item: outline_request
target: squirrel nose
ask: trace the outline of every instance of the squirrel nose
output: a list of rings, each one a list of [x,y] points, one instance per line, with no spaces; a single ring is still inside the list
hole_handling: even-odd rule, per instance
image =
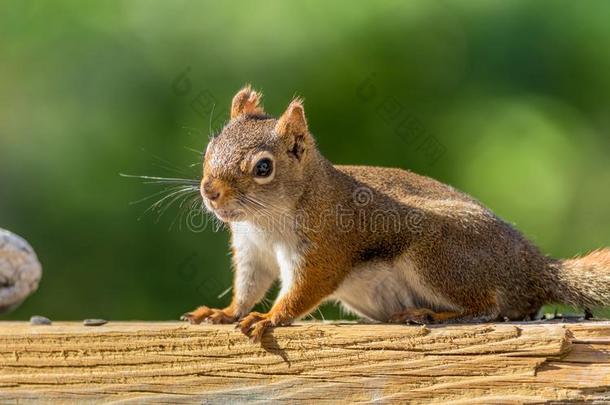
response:
[[[220,196],[220,192],[216,191],[206,191],[206,195],[209,200],[213,201],[217,200]]]
[[[221,192],[212,185],[210,181],[203,181],[201,188],[202,196],[212,201],[218,200],[221,195]]]

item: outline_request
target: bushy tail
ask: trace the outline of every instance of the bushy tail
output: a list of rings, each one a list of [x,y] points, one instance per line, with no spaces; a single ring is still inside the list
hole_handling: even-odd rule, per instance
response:
[[[562,260],[553,265],[557,266],[559,282],[558,291],[555,291],[557,300],[563,303],[581,307],[589,307],[610,306],[610,249],[607,248],[594,251],[585,256],[577,258]]]

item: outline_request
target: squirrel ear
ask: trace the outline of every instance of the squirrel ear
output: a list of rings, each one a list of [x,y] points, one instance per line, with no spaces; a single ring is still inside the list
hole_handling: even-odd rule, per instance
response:
[[[295,98],[290,104],[287,109],[279,119],[274,130],[281,135],[300,135],[302,136],[308,133],[308,128],[303,106],[303,100],[299,98]]]
[[[275,132],[281,136],[289,138],[292,145],[288,152],[300,161],[303,156],[314,142],[312,137],[309,133],[307,123],[304,112],[303,103],[302,99],[296,97],[290,104],[285,112],[279,119],[275,127]]]
[[[231,120],[243,114],[254,115],[266,114],[260,104],[262,94],[253,90],[249,84],[247,84],[233,97],[231,109]]]

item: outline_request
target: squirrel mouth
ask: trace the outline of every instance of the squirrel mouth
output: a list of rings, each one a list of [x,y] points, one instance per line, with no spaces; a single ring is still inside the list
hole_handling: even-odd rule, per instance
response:
[[[214,214],[221,220],[225,222],[236,221],[243,217],[243,212],[239,210],[223,209],[214,209]]]

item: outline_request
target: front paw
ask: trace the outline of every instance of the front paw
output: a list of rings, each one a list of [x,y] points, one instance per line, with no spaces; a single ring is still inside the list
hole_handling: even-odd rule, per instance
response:
[[[183,314],[180,319],[184,321],[187,321],[191,324],[199,324],[203,322],[218,324],[227,324],[235,322],[237,319],[232,312],[226,309],[221,309],[211,308],[204,306],[202,306],[191,312]]]
[[[237,325],[236,328],[240,329],[242,333],[249,337],[251,341],[257,343],[261,341],[266,330],[276,325],[269,314],[263,314],[256,312],[251,312],[250,314],[240,320]]]

